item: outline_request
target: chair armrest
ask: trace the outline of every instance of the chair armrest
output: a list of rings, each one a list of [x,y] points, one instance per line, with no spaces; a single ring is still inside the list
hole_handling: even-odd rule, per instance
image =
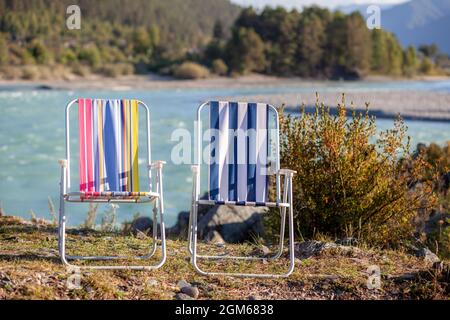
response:
[[[284,175],[293,175],[297,173],[297,171],[288,169],[280,169],[278,172],[279,174]]]
[[[191,168],[192,173],[194,174],[199,172],[200,166],[198,165],[192,165]]]
[[[68,160],[66,159],[62,159],[58,160],[59,165],[63,168],[66,168],[68,163]]]
[[[156,161],[149,165],[148,167],[150,170],[153,169],[160,169],[160,168],[162,169],[164,164],[166,164],[166,161],[164,161],[158,160],[160,161]]]

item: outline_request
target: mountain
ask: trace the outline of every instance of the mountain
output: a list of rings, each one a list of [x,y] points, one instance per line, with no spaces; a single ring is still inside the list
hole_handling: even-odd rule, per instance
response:
[[[450,30],[450,0],[412,0],[410,1],[396,5],[379,5],[381,9],[381,22],[382,28],[395,34],[403,46],[413,45],[418,46],[422,44],[427,44],[436,43],[443,52],[450,54],[450,37],[448,33]],[[337,10],[347,13],[356,11],[360,12],[363,16],[367,17],[366,11],[368,4],[357,5],[357,4],[338,7]]]
[[[411,44],[416,46],[422,44],[436,43],[442,51],[450,54],[450,37],[448,33],[450,30],[450,0],[411,0],[413,1],[398,5],[386,10],[382,10],[382,14],[381,19],[383,28],[396,34],[402,44],[407,45]]]

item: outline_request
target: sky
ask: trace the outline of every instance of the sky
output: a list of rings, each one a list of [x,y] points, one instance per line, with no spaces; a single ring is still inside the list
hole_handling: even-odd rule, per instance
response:
[[[247,6],[252,6],[256,7],[261,8],[267,5],[274,6],[280,5],[289,8],[302,8],[303,6],[307,6],[315,4],[323,7],[327,7],[333,9],[337,7],[342,6],[364,4],[376,4],[385,5],[396,4],[409,1],[407,0],[230,0],[233,2],[240,5]]]

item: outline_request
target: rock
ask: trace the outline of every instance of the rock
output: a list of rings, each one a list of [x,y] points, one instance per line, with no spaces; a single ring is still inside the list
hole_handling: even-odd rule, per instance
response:
[[[250,295],[248,298],[248,300],[260,300],[258,296],[254,295]]]
[[[301,259],[306,259],[312,256],[320,254],[324,249],[338,247],[338,245],[334,243],[327,243],[319,241],[311,240],[313,241],[307,241],[296,244],[295,249],[295,256]]]
[[[352,253],[352,254],[360,252],[360,248],[349,246],[345,246],[330,242],[324,242],[314,240],[310,241],[306,241],[299,243],[295,244],[295,256],[300,259],[303,260],[315,255],[318,255],[324,251],[332,249],[337,251],[339,253],[345,254]]]
[[[222,237],[218,231],[214,230],[213,230],[206,235],[205,240],[210,243],[217,244],[224,244],[224,241]]]
[[[254,239],[255,236],[259,237],[264,234],[262,215],[267,209],[263,207],[245,207],[221,205],[212,207],[208,210],[206,214],[201,217],[198,222],[199,238],[204,239],[211,231],[217,231],[226,243],[240,243],[245,241]]]
[[[266,212],[268,208],[262,207],[255,207],[233,206],[222,205],[218,206],[200,205],[198,211],[198,239],[211,241],[215,236],[214,230],[220,235],[224,242],[229,243],[241,243],[249,240],[253,240],[256,235],[258,237],[264,235],[264,230],[262,218],[262,213]],[[168,235],[186,239],[189,222],[189,212],[184,211],[179,213],[177,223],[172,227],[166,230]],[[202,198],[206,199],[206,193]]]
[[[350,237],[344,237],[346,238],[336,240],[336,243],[345,246],[356,246],[358,244],[358,240],[356,238]]]
[[[185,294],[195,299],[197,299],[199,295],[199,291],[197,287],[190,286],[186,286],[181,288],[181,293]]]
[[[183,289],[181,288],[191,286],[188,282],[183,279],[181,280],[177,283],[178,288]]]
[[[423,260],[432,263],[439,262],[440,260],[438,256],[432,252],[427,248],[421,248],[416,252],[416,256],[423,258]]]
[[[147,281],[147,285],[153,287],[157,286],[159,283],[156,279],[149,279],[151,280]]]
[[[178,300],[194,300],[193,298],[183,293],[178,293],[175,295],[175,299]]]
[[[267,246],[263,245],[262,244],[261,249],[262,253],[267,256],[268,255],[272,252],[270,250]]]
[[[135,235],[139,234],[139,231],[143,233],[148,234],[148,232],[152,230],[153,224],[153,222],[151,218],[147,217],[139,217],[133,221],[131,227],[131,232]]]

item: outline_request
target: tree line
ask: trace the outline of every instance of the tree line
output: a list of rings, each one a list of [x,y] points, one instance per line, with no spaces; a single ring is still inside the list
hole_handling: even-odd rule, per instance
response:
[[[328,78],[359,78],[369,74],[375,74],[397,76],[412,76],[418,74],[430,74],[437,71],[435,59],[439,50],[435,45],[421,47],[419,51],[411,46],[403,49],[394,34],[380,29],[369,30],[361,13],[354,12],[348,15],[313,6],[305,9],[301,12],[295,10],[289,11],[283,8],[266,8],[260,13],[249,7],[243,10],[233,25],[230,39],[223,38],[221,33],[215,33],[213,39],[206,48],[203,60],[204,64],[212,65],[213,61],[221,60],[225,62],[230,72],[240,74],[257,72],[274,75]],[[442,61],[444,55],[439,55]]]
[[[439,49],[434,45],[423,46],[418,50],[413,47],[403,48],[393,34],[380,29],[369,31],[360,13],[344,14],[313,6],[300,11],[268,7],[261,11],[231,5],[228,0],[207,1],[197,0],[100,0],[96,1],[82,0],[75,1],[65,0],[0,0],[0,74],[8,72],[8,67],[39,66],[61,66],[76,74],[83,75],[90,72],[114,76],[122,74],[156,72],[183,77],[206,77],[211,72],[221,75],[236,75],[254,72],[282,76],[297,76],[315,78],[359,78],[369,74],[400,76],[412,76],[418,74],[432,74],[440,71],[440,65],[450,65],[448,57],[439,53]],[[65,23],[67,6],[74,3],[80,6],[82,14],[82,30],[67,30]]]

